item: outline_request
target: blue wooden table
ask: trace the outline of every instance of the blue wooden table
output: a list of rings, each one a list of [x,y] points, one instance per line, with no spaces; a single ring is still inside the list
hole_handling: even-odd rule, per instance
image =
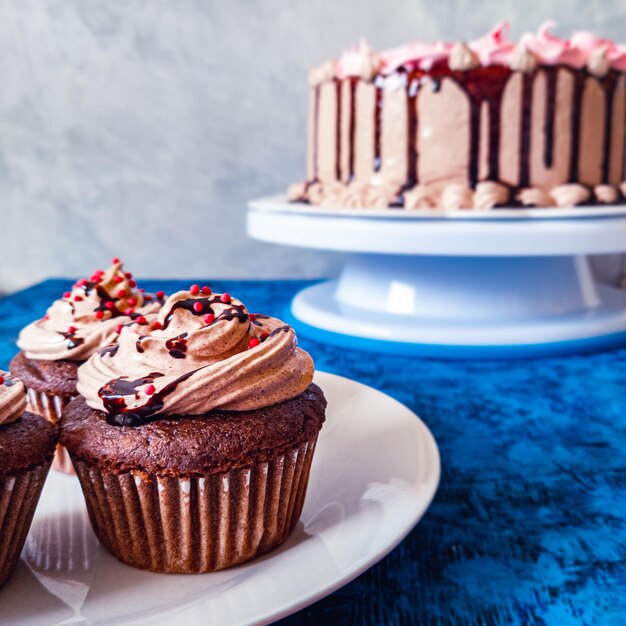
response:
[[[436,436],[442,455],[442,481],[435,501],[419,525],[395,551],[352,583],[286,620],[282,624],[382,624],[387,625],[502,624],[609,625],[626,624],[626,350],[574,357],[537,360],[470,362],[425,360],[373,355],[328,347],[302,338],[300,344],[313,355],[318,368],[358,380],[398,399],[421,416]],[[48,304],[65,290],[68,281],[49,281],[0,301],[0,367],[5,368],[16,350],[14,343],[21,326],[43,314]],[[301,281],[231,282],[211,281],[213,288],[232,292],[254,310],[280,316],[293,294],[307,284]],[[161,288],[170,293],[189,285],[191,281],[143,282],[147,289]]]

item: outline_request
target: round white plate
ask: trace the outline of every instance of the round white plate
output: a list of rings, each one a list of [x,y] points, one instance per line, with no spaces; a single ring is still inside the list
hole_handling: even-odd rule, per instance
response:
[[[29,626],[62,624],[166,625],[170,624],[266,624],[303,608],[349,582],[390,552],[411,530],[429,506],[439,483],[440,461],[435,439],[415,414],[395,400],[367,386],[330,374],[316,373],[316,381],[323,389],[329,402],[327,417],[316,451],[304,510],[297,528],[282,547],[257,560],[229,570],[205,575],[167,575],[145,572],[121,564],[98,544],[91,530],[77,480],[54,472],[49,475],[18,570],[0,592],[0,623]]]

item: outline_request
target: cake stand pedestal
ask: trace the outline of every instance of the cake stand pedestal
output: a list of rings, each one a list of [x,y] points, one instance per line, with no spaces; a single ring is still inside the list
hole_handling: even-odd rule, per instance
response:
[[[457,358],[486,358],[561,354],[626,345],[626,292],[595,282],[585,255],[619,253],[626,250],[626,207],[559,209],[470,211],[332,210],[287,203],[282,196],[251,202],[247,228],[251,237],[272,243],[347,252],[347,259],[339,278],[308,287],[296,295],[287,316],[299,332],[326,343],[389,353]]]

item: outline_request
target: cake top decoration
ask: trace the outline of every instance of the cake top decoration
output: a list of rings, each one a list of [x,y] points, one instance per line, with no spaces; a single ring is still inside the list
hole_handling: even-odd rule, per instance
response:
[[[20,418],[26,409],[26,395],[25,388],[22,382],[4,370],[0,370],[0,425],[11,423]]]

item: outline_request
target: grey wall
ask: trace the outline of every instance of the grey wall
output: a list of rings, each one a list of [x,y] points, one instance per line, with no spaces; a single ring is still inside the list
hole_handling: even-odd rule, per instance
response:
[[[104,264],[111,256],[121,255],[135,274],[148,277],[291,277],[327,275],[336,269],[338,256],[252,243],[245,235],[246,200],[279,191],[303,176],[307,68],[365,36],[374,47],[388,47],[419,38],[471,39],[484,33],[501,17],[511,21],[515,35],[537,27],[544,19],[557,18],[564,35],[572,28],[586,28],[624,40],[625,3],[539,0],[488,2],[441,0],[300,0],[296,2],[229,0],[0,0],[0,290],[11,290],[51,275],[79,275]]]

